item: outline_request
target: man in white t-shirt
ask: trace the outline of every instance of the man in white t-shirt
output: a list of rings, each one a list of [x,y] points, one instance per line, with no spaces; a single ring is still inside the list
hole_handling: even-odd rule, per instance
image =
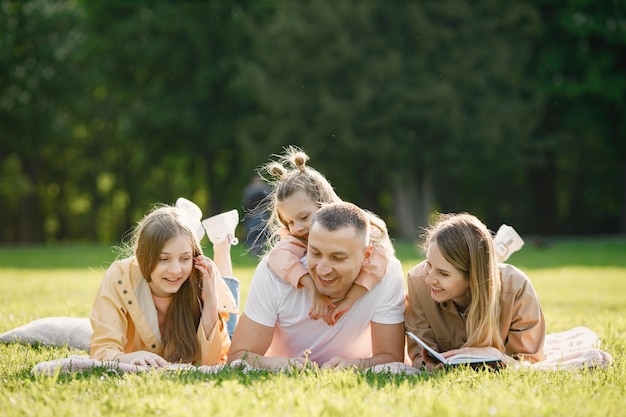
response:
[[[387,271],[381,281],[362,297],[331,327],[322,320],[312,320],[309,316],[312,293],[306,288],[296,288],[269,270],[266,257],[260,262],[254,274],[245,307],[234,334],[228,360],[244,359],[253,367],[277,369],[306,364],[305,356],[324,369],[356,367],[363,370],[378,364],[403,361],[404,349],[404,316],[405,296],[403,274],[400,262],[394,256],[390,256]],[[336,302],[344,297],[355,281],[363,264],[371,254],[372,248],[369,244],[369,221],[363,211],[351,203],[338,203],[325,206],[317,211],[309,231],[306,264],[319,292]]]

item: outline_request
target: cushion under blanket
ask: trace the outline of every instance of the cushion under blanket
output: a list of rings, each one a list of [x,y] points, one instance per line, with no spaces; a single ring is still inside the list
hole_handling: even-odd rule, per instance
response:
[[[90,322],[88,318],[83,318],[59,316],[38,319],[18,327],[5,332],[0,335],[0,342],[11,343],[39,344],[49,346],[66,346],[77,349],[88,351],[90,338],[93,331]]]

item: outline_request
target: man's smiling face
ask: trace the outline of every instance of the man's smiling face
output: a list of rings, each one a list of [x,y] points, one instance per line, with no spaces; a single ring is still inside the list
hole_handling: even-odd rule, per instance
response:
[[[327,230],[317,222],[314,222],[309,233],[307,256],[307,262],[309,270],[319,292],[334,300],[342,298],[352,286],[358,275],[365,261],[371,253],[371,249],[361,237],[357,236],[353,227],[343,227],[333,231]]]

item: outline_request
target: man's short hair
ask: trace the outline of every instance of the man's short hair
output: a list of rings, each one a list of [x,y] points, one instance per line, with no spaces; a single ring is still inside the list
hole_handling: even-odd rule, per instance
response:
[[[334,231],[346,227],[350,227],[354,229],[357,236],[362,237],[365,244],[369,243],[370,227],[370,222],[365,212],[357,206],[351,203],[345,202],[340,202],[323,205],[316,213],[313,218],[313,223],[318,223],[328,231]]]

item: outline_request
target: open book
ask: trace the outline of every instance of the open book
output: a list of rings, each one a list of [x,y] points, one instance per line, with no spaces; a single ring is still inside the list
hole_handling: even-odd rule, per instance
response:
[[[447,366],[468,365],[473,368],[478,368],[486,366],[497,368],[504,366],[504,362],[500,358],[494,357],[465,354],[459,354],[446,358],[438,352],[433,349],[417,336],[411,332],[407,331],[406,333],[410,338],[427,351],[429,355],[435,360]]]

